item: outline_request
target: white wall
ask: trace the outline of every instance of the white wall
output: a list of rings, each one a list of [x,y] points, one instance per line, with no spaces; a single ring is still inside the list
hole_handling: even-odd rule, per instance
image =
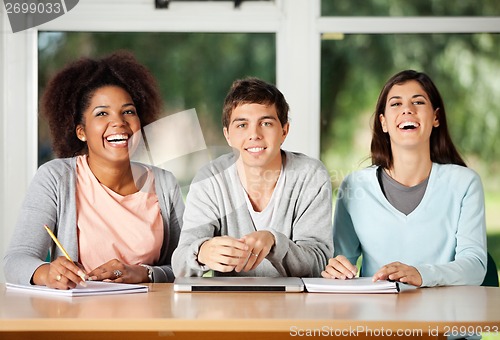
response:
[[[36,169],[37,160],[36,147],[37,136],[36,103],[36,47],[36,33],[32,31],[12,34],[5,12],[5,7],[0,5],[0,70],[1,74],[0,81],[0,184],[1,188],[0,199],[0,255],[2,259],[10,238],[26,188]],[[0,283],[4,280],[3,266],[0,272]]]

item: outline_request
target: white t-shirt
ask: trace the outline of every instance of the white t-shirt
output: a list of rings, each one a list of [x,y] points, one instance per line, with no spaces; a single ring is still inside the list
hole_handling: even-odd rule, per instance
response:
[[[278,204],[276,204],[280,199],[283,192],[285,180],[285,174],[283,166],[281,166],[280,175],[278,179],[272,195],[266,207],[260,212],[255,211],[249,198],[247,192],[243,189],[245,198],[250,215],[256,230],[266,230],[270,229],[273,224],[273,217],[277,208]]]

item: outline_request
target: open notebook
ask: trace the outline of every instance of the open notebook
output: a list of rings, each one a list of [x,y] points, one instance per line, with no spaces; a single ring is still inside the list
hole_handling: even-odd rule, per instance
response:
[[[302,279],[308,292],[317,293],[399,293],[399,286],[397,282],[383,280],[379,281],[373,282],[371,277],[358,277],[356,278],[343,280],[337,279],[315,278],[304,278]]]
[[[57,296],[75,297],[95,295],[125,294],[136,293],[141,293],[148,292],[148,287],[146,286],[135,284],[129,284],[105,282],[99,281],[86,281],[87,286],[85,287],[78,285],[75,289],[61,290],[55,289],[44,286],[32,285],[23,285],[8,283],[5,284],[8,291],[14,291],[28,293]]]
[[[279,277],[275,278],[271,277],[177,277],[174,282],[174,291],[179,292],[270,292],[302,292],[304,289],[304,284],[300,278],[292,277]]]

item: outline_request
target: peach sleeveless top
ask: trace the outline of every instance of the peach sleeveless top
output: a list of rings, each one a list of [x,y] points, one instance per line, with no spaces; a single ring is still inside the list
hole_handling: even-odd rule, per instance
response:
[[[154,191],[154,176],[150,169],[147,169],[147,177],[142,187],[134,194],[123,196],[116,193],[99,182],[92,172],[88,164],[87,156],[79,156],[77,160],[77,176],[76,197],[79,258],[86,271],[90,271],[106,262],[115,258],[127,264],[154,264],[159,258],[164,236],[163,223],[157,197]]]

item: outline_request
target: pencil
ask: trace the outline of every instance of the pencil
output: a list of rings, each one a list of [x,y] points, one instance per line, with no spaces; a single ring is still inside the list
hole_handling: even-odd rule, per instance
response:
[[[63,253],[66,258],[70,261],[73,262],[73,261],[62,245],[58,240],[57,238],[50,229],[47,225],[44,225],[45,228],[49,234],[52,239],[58,247]]]
[[[52,239],[68,260],[74,263],[74,262],[69,255],[57,238],[50,229],[47,225],[44,225],[45,228],[48,233]],[[80,276],[82,279],[84,283],[85,280],[85,274],[82,273]]]

